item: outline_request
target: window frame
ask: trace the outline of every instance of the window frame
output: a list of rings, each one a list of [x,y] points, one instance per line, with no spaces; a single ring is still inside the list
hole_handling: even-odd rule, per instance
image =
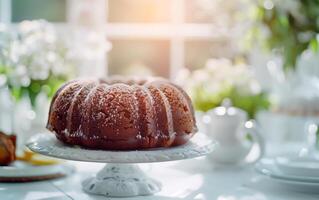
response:
[[[171,0],[171,8],[170,12],[171,16],[171,21],[166,23],[113,23],[108,21],[108,0],[98,0],[94,2],[100,4],[106,9],[102,9],[105,15],[105,20],[103,25],[106,40],[109,39],[141,39],[168,40],[170,44],[169,55],[170,64],[169,69],[169,78],[173,79],[177,74],[180,69],[185,68],[185,44],[187,40],[217,40],[229,38],[232,31],[226,30],[220,30],[220,27],[216,27],[212,24],[188,23],[185,22],[185,4],[187,0]],[[11,24],[11,0],[0,0],[0,22]],[[74,0],[66,0],[67,5],[67,14],[66,12],[67,19],[65,23],[53,23],[59,28],[65,27],[65,25],[77,23],[72,20],[72,15],[74,11],[74,7],[80,1]],[[108,64],[107,55],[106,54],[104,60],[105,68],[103,71],[108,75]]]

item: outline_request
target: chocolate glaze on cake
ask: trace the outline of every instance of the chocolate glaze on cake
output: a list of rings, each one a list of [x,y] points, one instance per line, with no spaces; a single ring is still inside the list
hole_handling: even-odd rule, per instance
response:
[[[118,150],[128,150],[175,146],[186,143],[193,135],[197,130],[195,121],[193,108],[189,96],[179,87],[166,80],[153,78],[146,80],[136,80],[132,79],[125,81],[120,79],[102,80],[74,80],[67,83],[58,90],[52,100],[48,120],[47,128],[54,133],[59,140],[65,143],[93,149]]]

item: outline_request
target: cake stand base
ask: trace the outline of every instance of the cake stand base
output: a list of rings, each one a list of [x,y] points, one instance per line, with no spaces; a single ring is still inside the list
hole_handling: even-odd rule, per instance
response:
[[[41,133],[32,137],[26,144],[29,149],[35,152],[48,156],[70,160],[92,162],[109,163],[93,177],[87,179],[82,182],[83,190],[88,193],[102,195],[110,197],[128,197],[153,194],[161,190],[161,184],[149,177],[135,164],[142,163],[150,163],[181,160],[203,156],[213,151],[217,145],[216,141],[209,140],[204,134],[197,134],[187,143],[176,147],[126,151],[113,151],[93,150],[67,145],[57,140],[54,134]]]
[[[110,197],[129,197],[143,195],[150,195],[155,193],[161,190],[161,184],[157,181],[149,177],[135,164],[107,164],[104,168],[96,174],[96,176],[85,179],[82,183],[82,187],[85,192],[93,194],[102,195]]]

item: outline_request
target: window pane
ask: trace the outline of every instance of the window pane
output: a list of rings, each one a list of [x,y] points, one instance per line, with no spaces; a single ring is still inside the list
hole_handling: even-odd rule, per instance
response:
[[[151,22],[155,23],[162,22],[168,22],[170,19],[170,0],[109,0],[108,21],[113,22],[122,22],[126,23],[137,22],[142,22],[146,23]]]
[[[161,40],[111,40],[112,44],[112,50],[108,53],[109,69],[109,74],[112,75],[118,74],[123,75],[135,75],[144,76],[151,75],[167,77],[169,76],[169,41]]]
[[[66,0],[26,0],[28,1],[20,0],[12,0],[12,21],[15,22],[19,22],[23,20],[44,19],[53,22],[62,22],[66,21]]]
[[[192,70],[198,69],[204,67],[206,62],[209,58],[216,58],[221,57],[228,58],[232,59],[234,57],[235,53],[235,49],[234,48],[229,41],[186,41],[185,46],[185,63],[186,67]]]
[[[194,0],[190,1],[185,1],[185,11],[186,9],[185,16],[185,21],[191,23],[211,23],[213,14],[213,13],[209,11],[213,9],[211,8],[214,4],[213,1],[201,0]]]
[[[185,0],[185,21],[189,23],[212,23],[216,25],[224,26],[228,26],[230,25],[240,18],[240,13],[248,12],[244,8],[248,6],[242,1],[230,0],[224,1],[226,0],[193,0],[189,1]]]

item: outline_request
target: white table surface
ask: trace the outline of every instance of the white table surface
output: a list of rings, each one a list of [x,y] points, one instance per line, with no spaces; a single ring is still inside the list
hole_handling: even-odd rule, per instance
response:
[[[151,176],[159,180],[163,183],[163,190],[153,196],[147,196],[131,198],[123,198],[126,200],[138,199],[145,200],[175,200],[184,199],[207,200],[286,200],[319,200],[319,194],[309,194],[290,191],[284,188],[272,181],[255,173],[252,167],[237,168],[213,167],[206,157],[195,159],[162,163],[145,164],[141,165]],[[93,174],[104,166],[103,164],[79,162],[70,162],[78,168],[75,173],[67,177],[53,180],[29,183],[0,183],[0,200],[38,199],[55,200],[73,199],[80,200],[84,199],[87,200],[114,199],[102,196],[90,195],[83,192],[81,188],[81,181],[85,178]]]

